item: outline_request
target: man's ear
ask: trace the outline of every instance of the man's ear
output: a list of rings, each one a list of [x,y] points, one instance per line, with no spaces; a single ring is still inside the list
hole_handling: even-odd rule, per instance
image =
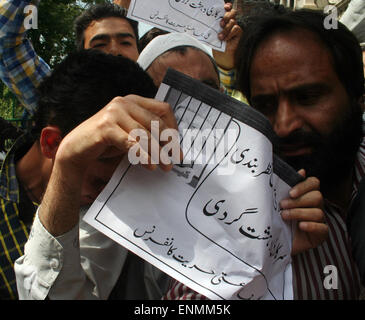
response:
[[[60,143],[62,140],[61,132],[59,128],[57,127],[52,126],[48,126],[44,128],[43,127],[40,137],[40,142],[41,150],[44,156],[51,159],[54,159],[58,148]]]

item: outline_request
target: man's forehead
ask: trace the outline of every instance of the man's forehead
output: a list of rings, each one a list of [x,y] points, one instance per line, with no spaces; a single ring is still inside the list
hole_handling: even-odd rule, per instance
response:
[[[289,31],[279,31],[271,35],[261,42],[255,52],[254,57],[267,55],[268,62],[270,60],[273,66],[277,66],[280,59],[285,53],[285,59],[287,60],[291,59],[298,64],[305,58],[310,59],[313,61],[332,60],[331,53],[317,35],[310,31],[303,29],[297,29]]]
[[[126,33],[124,34],[130,33],[135,39],[136,36],[133,28],[129,21],[125,18],[119,17],[108,17],[92,21],[85,30],[85,37],[91,38],[98,34],[117,34]]]
[[[157,85],[159,85],[169,67],[207,84],[214,88],[219,89],[219,77],[213,63],[207,54],[196,48],[186,47],[183,54],[181,51],[174,51],[174,50],[165,52],[153,61],[147,70]]]
[[[219,81],[219,76],[213,62],[206,53],[198,49],[190,47],[186,47],[186,53],[182,55],[181,53],[173,51],[167,52],[161,56],[162,60],[165,60],[165,64],[180,71],[181,72],[185,73],[186,70],[199,72],[198,73],[203,76],[203,78],[195,77],[200,80],[205,80],[209,79]],[[194,72],[191,74],[186,73],[193,77]]]
[[[279,32],[269,37],[259,45],[252,61],[250,78],[252,86],[263,89],[269,85],[266,80],[270,79],[280,82],[276,85],[293,86],[312,83],[313,82],[330,81],[330,79],[337,76],[333,67],[331,54],[312,32],[305,31],[301,32]]]
[[[211,60],[208,55],[208,54],[197,48],[188,46],[184,46],[181,50],[170,50],[162,54],[159,58],[167,58],[171,56],[172,56],[176,59],[186,59],[189,63],[189,61],[193,62],[195,60],[191,58],[191,56],[198,57],[205,60],[207,59]],[[208,64],[214,67],[214,66],[212,61]]]

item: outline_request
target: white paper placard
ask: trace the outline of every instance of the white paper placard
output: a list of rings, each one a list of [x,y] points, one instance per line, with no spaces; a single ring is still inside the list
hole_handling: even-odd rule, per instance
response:
[[[185,157],[182,165],[175,165],[172,171],[166,173],[161,170],[149,171],[137,165],[133,166],[126,159],[122,161],[109,183],[83,218],[93,226],[117,242],[194,290],[212,299],[293,299],[291,259],[292,228],[282,220],[278,203],[282,199],[288,197],[288,192],[297,177],[295,171],[274,157],[270,137],[266,132],[267,120],[248,107],[198,82],[179,75],[176,71],[170,70],[168,74],[175,84],[188,86],[182,89],[163,82],[157,97],[170,103],[178,121],[182,147]],[[240,120],[231,116],[236,107],[238,114],[249,114]],[[203,131],[205,138],[199,136]]]
[[[170,32],[183,32],[188,34],[212,48],[219,51],[225,51],[226,43],[218,39],[218,34],[222,29],[220,26],[220,22],[225,13],[224,4],[224,0],[203,0],[199,1],[185,0],[132,0],[128,10],[128,18],[142,22]]]

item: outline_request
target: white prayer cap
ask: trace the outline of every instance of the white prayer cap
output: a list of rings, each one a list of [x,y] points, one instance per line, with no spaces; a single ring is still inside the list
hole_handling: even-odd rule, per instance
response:
[[[147,70],[154,60],[163,54],[171,49],[181,46],[187,46],[194,47],[201,50],[211,57],[209,52],[206,47],[197,40],[190,36],[185,33],[178,33],[174,32],[163,35],[158,36],[151,41],[143,50],[140,54],[137,63],[145,70]]]

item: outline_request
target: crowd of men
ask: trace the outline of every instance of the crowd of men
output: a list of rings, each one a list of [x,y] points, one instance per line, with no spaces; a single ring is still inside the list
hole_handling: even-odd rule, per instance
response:
[[[325,29],[323,22],[326,16],[320,12],[304,10],[292,11],[276,5],[267,4],[258,11],[253,11],[239,24],[231,3],[226,3],[220,39],[227,41],[226,53],[213,51],[212,55],[200,42],[187,35],[153,30],[140,53],[138,24],[126,17],[129,1],[116,1],[89,7],[75,22],[77,52],[69,54],[53,71],[35,52],[23,28],[24,8],[31,0],[8,0],[0,2],[0,77],[32,115],[34,126],[17,139],[2,162],[0,174],[0,299],[206,299],[124,248],[83,221],[82,216],[108,182],[118,164],[134,144],[128,137],[132,129],[142,129],[150,135],[152,121],[159,121],[161,131],[167,128],[178,129],[175,117],[169,105],[153,98],[169,66],[250,105],[268,118],[277,136],[276,152],[303,176],[303,181],[293,187],[288,198],[281,202],[282,218],[295,224],[292,254],[294,299],[358,299],[365,280],[365,244],[361,234],[365,227],[362,179],[365,172],[365,158],[363,133],[364,77],[363,53],[358,38],[340,22],[337,29]],[[324,269],[328,265],[337,266],[338,287],[330,289],[323,287]],[[159,168],[165,171],[171,170],[172,164],[159,163]],[[155,170],[156,165],[148,164],[144,169]]]

